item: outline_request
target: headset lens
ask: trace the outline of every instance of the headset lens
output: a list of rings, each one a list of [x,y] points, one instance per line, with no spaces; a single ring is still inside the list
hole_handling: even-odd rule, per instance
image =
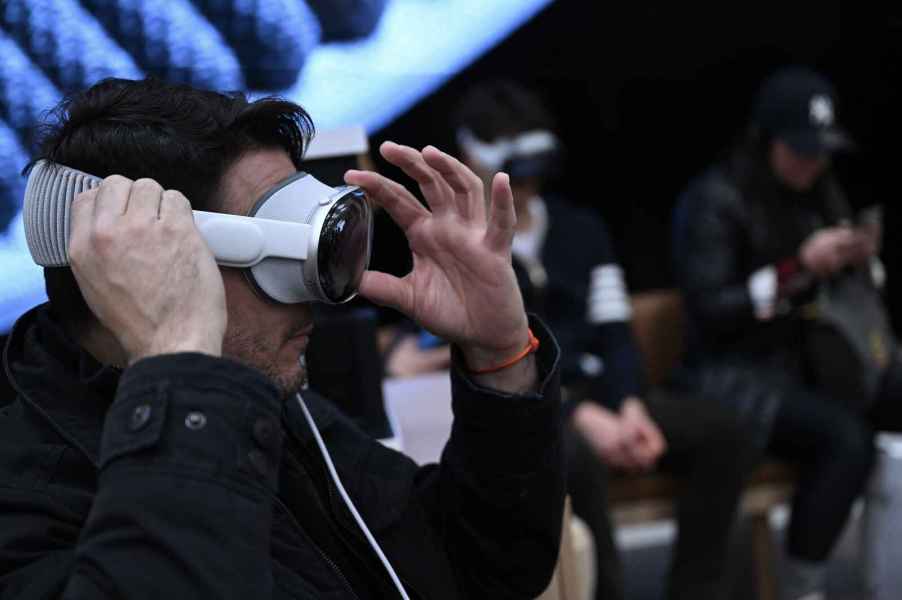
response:
[[[321,286],[328,300],[335,303],[343,302],[349,299],[357,292],[363,273],[368,266],[372,231],[372,214],[364,193],[358,189],[342,197],[333,205],[325,219],[320,236],[318,251],[318,270]]]

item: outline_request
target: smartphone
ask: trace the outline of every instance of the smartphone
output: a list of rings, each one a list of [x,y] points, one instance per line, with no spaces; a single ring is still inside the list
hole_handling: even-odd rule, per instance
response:
[[[882,206],[878,205],[873,205],[859,211],[857,216],[856,221],[859,226],[870,227],[876,226],[878,227],[882,224],[883,212]]]

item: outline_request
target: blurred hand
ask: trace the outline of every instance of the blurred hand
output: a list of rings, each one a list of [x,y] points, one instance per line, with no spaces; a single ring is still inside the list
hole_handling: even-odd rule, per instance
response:
[[[190,204],[180,192],[164,189],[151,179],[130,180],[116,175],[106,178],[98,188],[79,194],[72,203],[69,248],[70,265],[84,297],[95,316],[117,339],[129,364],[145,357],[158,354],[193,351],[220,356],[227,319],[223,281],[212,254],[196,229]]]
[[[865,225],[860,225],[854,229],[855,242],[851,252],[851,256],[850,263],[857,265],[861,265],[866,263],[879,254],[882,235],[881,225],[867,224]]]
[[[428,146],[422,152],[386,141],[379,149],[387,161],[399,167],[417,182],[429,206],[425,207],[401,185],[373,172],[349,171],[344,178],[350,184],[360,186],[385,209],[405,233],[413,255],[413,270],[401,279],[382,272],[366,271],[360,286],[360,293],[374,302],[395,308],[435,335],[458,345],[469,368],[475,370],[498,365],[523,350],[529,344],[528,323],[522,298],[511,263],[511,245],[516,219],[509,179],[505,174],[495,175],[490,206],[486,206],[482,181],[454,157]],[[507,391],[521,391],[533,386],[537,378],[534,357],[530,356],[512,367],[477,379],[484,385]]]
[[[855,262],[864,250],[862,246],[862,240],[855,230],[847,226],[839,226],[817,230],[808,237],[800,249],[799,258],[804,267],[816,275],[823,278],[828,277],[836,273],[846,266]]]
[[[624,441],[622,422],[618,415],[592,401],[584,401],[577,408],[573,415],[574,426],[581,433],[600,460],[610,467],[626,470],[635,470],[638,466],[627,450]]]
[[[649,470],[653,468],[667,447],[666,441],[659,428],[648,414],[643,404],[638,398],[630,397],[625,400],[621,407],[620,416],[622,424],[622,442],[626,451],[632,457],[633,461],[641,470]]]
[[[450,346],[444,346],[424,349],[419,347],[417,335],[407,335],[400,341],[387,358],[386,370],[388,375],[394,377],[406,377],[448,369],[451,363]]]

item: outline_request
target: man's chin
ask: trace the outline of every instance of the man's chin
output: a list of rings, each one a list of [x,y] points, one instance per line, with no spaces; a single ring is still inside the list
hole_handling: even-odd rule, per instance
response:
[[[293,376],[280,376],[272,379],[277,387],[282,398],[285,399],[290,397],[303,390],[306,385],[306,374],[302,372],[301,374]]]
[[[258,370],[274,383],[283,399],[291,396],[305,387],[307,379],[306,365],[303,355],[303,348],[287,348],[281,347],[275,353],[271,349],[273,345],[270,340],[263,340],[237,331],[227,335],[223,344],[224,355]]]
[[[300,361],[291,366],[277,365],[268,365],[262,370],[276,386],[281,396],[285,398],[292,396],[306,387],[307,379],[306,366]]]
[[[306,367],[299,362],[292,366],[288,367],[274,364],[270,362],[264,363],[254,361],[249,364],[263,373],[276,387],[281,397],[285,399],[303,390],[307,382],[307,378]],[[247,364],[248,361],[242,361]]]

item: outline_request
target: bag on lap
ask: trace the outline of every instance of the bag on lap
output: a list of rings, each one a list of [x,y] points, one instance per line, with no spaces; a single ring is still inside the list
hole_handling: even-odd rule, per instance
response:
[[[809,325],[806,329],[805,344],[807,363],[814,381],[819,388],[860,410],[866,410],[873,402],[879,392],[884,372],[898,351],[897,344],[881,294],[867,269],[855,269],[821,284],[816,300],[808,308]]]

